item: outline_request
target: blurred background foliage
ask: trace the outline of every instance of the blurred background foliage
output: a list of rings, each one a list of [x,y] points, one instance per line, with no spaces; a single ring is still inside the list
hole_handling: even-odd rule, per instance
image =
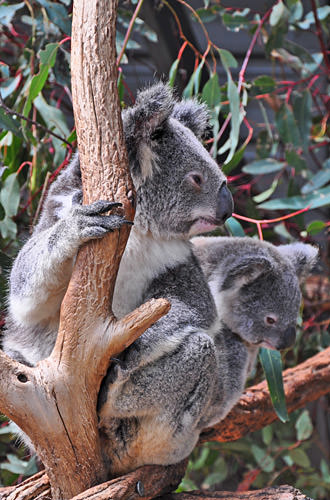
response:
[[[123,107],[133,102],[136,88],[156,78],[165,78],[185,97],[196,96],[210,107],[211,125],[205,144],[226,173],[235,201],[235,214],[218,233],[262,238],[275,243],[286,243],[297,240],[319,244],[320,264],[306,284],[304,292],[304,309],[299,320],[296,346],[282,355],[284,367],[293,366],[330,345],[329,322],[329,231],[330,175],[328,114],[329,98],[329,30],[330,8],[325,2],[315,0],[257,1],[252,3],[238,0],[234,3],[217,0],[121,0],[118,15],[117,46],[119,72],[118,87]],[[1,300],[0,321],[3,328],[7,277],[11,262],[36,221],[49,185],[70,159],[76,146],[70,86],[70,45],[72,0],[25,0],[21,2],[0,0],[0,94],[0,296]],[[330,498],[330,445],[329,398],[325,397],[293,414],[286,425],[278,422],[241,440],[230,443],[210,443],[194,450],[181,490],[198,488],[243,490],[286,483],[296,486],[315,499]],[[37,471],[36,459],[10,441],[11,426],[4,418],[0,425],[0,479],[5,486]],[[249,383],[258,382],[263,376],[259,364]]]

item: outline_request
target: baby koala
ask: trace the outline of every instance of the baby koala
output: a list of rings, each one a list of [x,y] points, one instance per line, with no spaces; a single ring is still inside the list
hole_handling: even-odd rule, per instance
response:
[[[223,419],[240,398],[247,378],[251,370],[260,347],[275,349],[284,349],[290,347],[295,341],[295,327],[301,301],[300,284],[307,276],[317,259],[318,249],[308,244],[298,243],[278,246],[246,237],[197,237],[192,239],[194,253],[197,257],[205,275],[216,304],[220,325],[218,332],[214,339],[218,361],[218,389],[214,393],[214,398],[207,414],[212,416],[211,424]]]

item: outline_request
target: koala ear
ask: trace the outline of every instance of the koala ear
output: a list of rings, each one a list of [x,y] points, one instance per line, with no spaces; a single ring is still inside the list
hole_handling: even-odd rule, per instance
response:
[[[240,261],[236,262],[234,267],[229,268],[222,285],[222,291],[233,287],[238,288],[254,281],[262,274],[266,272],[270,272],[272,268],[271,261],[265,256],[257,255],[255,256],[247,257],[243,257]]]
[[[200,103],[195,99],[188,99],[175,103],[172,114],[172,117],[176,119],[182,123],[182,124],[191,129],[194,134],[200,139],[202,138],[206,131],[209,123],[209,112],[207,106],[204,104]]]
[[[281,255],[288,259],[294,267],[298,277],[299,281],[303,281],[308,275],[317,261],[319,252],[317,247],[307,244],[300,242],[278,246],[277,248]]]
[[[123,111],[123,121],[126,144],[133,176],[137,180],[143,181],[147,177],[152,175],[155,162],[155,156],[151,149],[151,144],[152,136],[160,132],[165,125],[167,120],[171,114],[175,102],[171,90],[169,86],[161,82],[149,88],[139,92],[134,106]]]

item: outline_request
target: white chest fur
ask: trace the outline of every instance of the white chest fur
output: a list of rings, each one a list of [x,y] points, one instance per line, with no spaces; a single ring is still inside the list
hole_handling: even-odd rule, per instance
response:
[[[151,236],[140,233],[133,227],[123,256],[120,265],[116,283],[112,306],[114,314],[119,318],[130,312],[141,304],[143,296],[150,282],[169,268],[173,267],[185,261],[189,256],[191,251],[189,242],[182,240],[155,240]]]

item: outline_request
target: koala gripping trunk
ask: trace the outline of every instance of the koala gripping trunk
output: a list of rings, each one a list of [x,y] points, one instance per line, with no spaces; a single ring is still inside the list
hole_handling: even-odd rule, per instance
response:
[[[80,250],[69,286],[61,308],[60,326],[55,347],[50,357],[31,368],[14,361],[0,351],[0,410],[11,418],[28,434],[45,466],[50,481],[53,500],[68,499],[107,478],[102,458],[98,432],[96,410],[98,390],[111,358],[123,350],[168,310],[168,303],[162,299],[151,301],[121,320],[117,322],[111,312],[112,293],[120,260],[128,235],[128,225],[100,241],[86,245]],[[133,208],[128,198],[133,189],[128,170],[116,84],[117,74],[115,59],[115,29],[117,0],[74,0],[72,47],[72,88],[83,183],[84,201],[90,203],[96,199],[114,199],[123,203],[126,219],[133,220]]]

